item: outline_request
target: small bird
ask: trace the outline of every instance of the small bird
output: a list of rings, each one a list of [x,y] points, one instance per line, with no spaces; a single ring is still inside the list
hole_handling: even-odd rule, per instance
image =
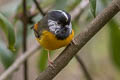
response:
[[[74,36],[74,32],[72,28],[71,19],[70,13],[69,15],[66,11],[60,10],[51,10],[53,11],[49,11],[38,23],[34,24],[33,28],[35,35],[35,36],[37,40],[40,44],[42,46],[46,49],[48,50],[48,63],[51,65],[53,63],[50,58],[49,53],[50,50],[53,50],[58,49],[62,47],[67,46],[72,40]]]

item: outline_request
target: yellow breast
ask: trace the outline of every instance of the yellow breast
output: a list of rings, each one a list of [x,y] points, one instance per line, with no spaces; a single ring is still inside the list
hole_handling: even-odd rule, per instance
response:
[[[53,50],[66,46],[71,42],[73,37],[74,37],[74,32],[72,29],[72,34],[69,35],[66,39],[62,40],[58,40],[53,33],[47,31],[43,31],[43,33],[40,39],[38,38],[36,38],[37,40],[40,44],[40,45],[49,50]]]

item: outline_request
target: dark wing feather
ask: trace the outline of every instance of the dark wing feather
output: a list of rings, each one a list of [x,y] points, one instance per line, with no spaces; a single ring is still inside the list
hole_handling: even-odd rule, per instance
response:
[[[35,26],[35,24],[33,28],[34,29],[35,36],[38,38],[40,38],[41,35],[44,30],[48,30],[49,29],[48,26],[48,16],[47,15],[43,17],[37,24],[38,28],[37,26],[37,29],[34,28]]]

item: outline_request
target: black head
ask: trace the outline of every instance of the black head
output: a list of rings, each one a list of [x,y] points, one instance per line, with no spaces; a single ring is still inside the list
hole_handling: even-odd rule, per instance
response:
[[[57,21],[57,23],[63,25],[61,26],[69,25],[71,20],[71,16],[65,11],[61,10],[52,10],[54,11],[50,11],[48,14],[49,19],[54,20],[52,21]]]
[[[47,17],[48,15],[48,26],[50,31],[55,34],[57,39],[62,40],[66,39],[71,33],[72,31],[71,20],[71,16],[66,12],[62,10],[56,10],[48,12]]]

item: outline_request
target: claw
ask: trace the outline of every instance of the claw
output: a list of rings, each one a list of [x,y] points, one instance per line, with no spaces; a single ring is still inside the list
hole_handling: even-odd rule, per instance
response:
[[[53,68],[55,68],[53,64],[54,64],[53,61],[49,61],[48,59],[48,65],[52,67]]]
[[[52,60],[50,58],[49,49],[48,51],[48,65],[52,67],[53,68],[55,68],[53,64],[54,64]]]

